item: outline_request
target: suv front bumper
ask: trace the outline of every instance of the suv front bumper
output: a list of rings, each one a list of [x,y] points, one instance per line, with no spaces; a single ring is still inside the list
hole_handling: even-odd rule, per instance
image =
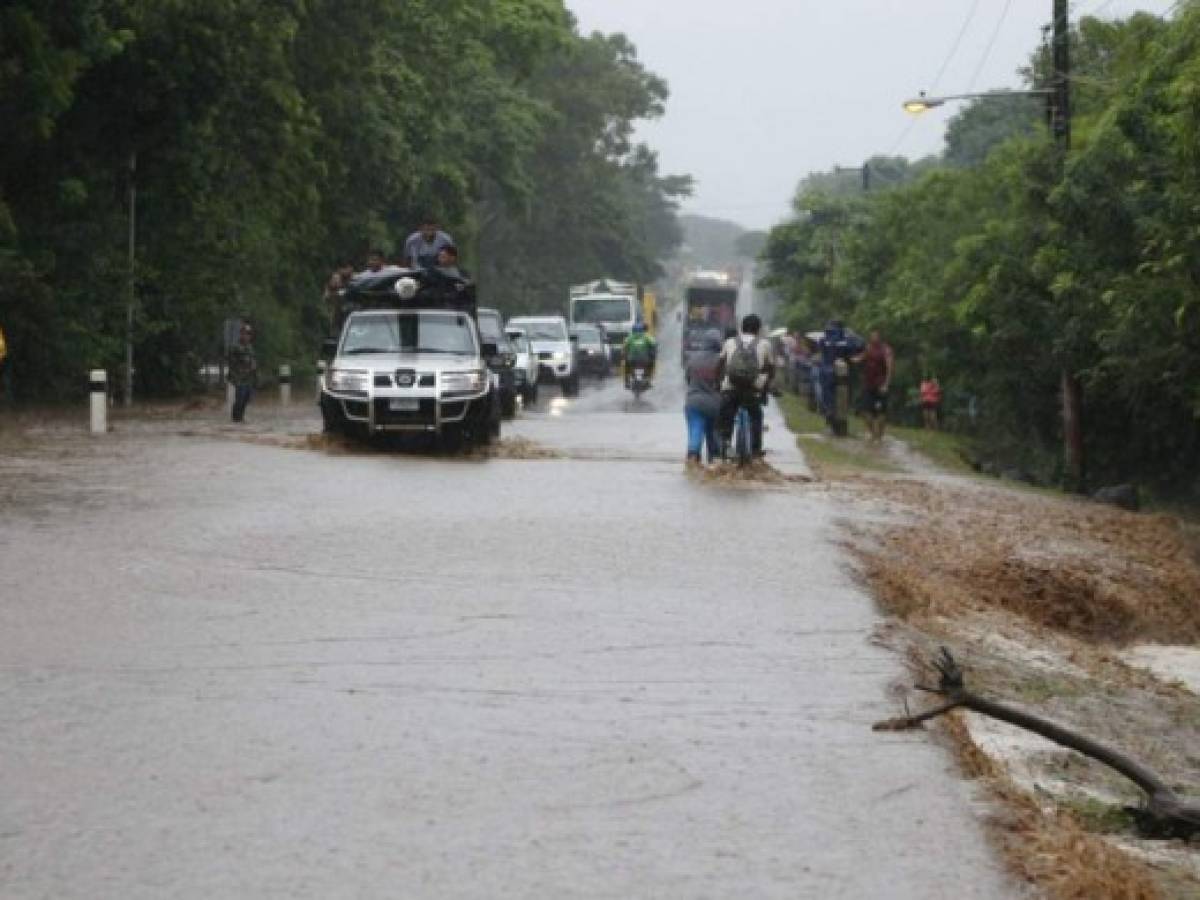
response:
[[[474,405],[486,401],[488,394],[486,390],[477,394],[444,396],[428,391],[404,391],[396,390],[348,394],[340,394],[322,390],[322,401],[333,404],[347,422],[365,426],[370,433],[421,432],[439,433],[444,426],[463,423]]]

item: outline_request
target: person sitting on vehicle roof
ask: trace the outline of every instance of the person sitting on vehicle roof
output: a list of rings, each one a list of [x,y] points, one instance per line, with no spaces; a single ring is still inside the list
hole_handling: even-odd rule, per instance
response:
[[[470,279],[469,273],[459,267],[459,255],[457,247],[452,244],[448,244],[440,249],[437,256],[437,268],[442,274],[465,281]]]
[[[373,249],[368,253],[367,270],[373,273],[378,273],[384,268],[386,259],[384,252],[380,249]]]
[[[408,237],[404,246],[404,257],[408,265],[413,268],[431,269],[438,266],[438,254],[445,247],[455,244],[450,235],[440,230],[434,216],[425,216],[419,229]]]
[[[324,292],[324,301],[329,312],[331,327],[335,327],[339,320],[342,295],[354,274],[353,266],[345,261],[341,261],[327,282]]]
[[[646,324],[640,321],[635,323],[629,336],[625,341],[623,350],[624,368],[624,379],[626,388],[630,387],[633,368],[644,368],[648,379],[653,379],[657,353],[657,345],[653,337],[648,334]]]

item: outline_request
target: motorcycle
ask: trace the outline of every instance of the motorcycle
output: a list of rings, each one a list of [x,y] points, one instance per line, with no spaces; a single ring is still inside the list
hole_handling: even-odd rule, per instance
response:
[[[648,372],[646,368],[638,366],[633,368],[629,383],[630,390],[632,390],[635,402],[640,401],[641,395],[651,388],[651,383],[649,379]]]

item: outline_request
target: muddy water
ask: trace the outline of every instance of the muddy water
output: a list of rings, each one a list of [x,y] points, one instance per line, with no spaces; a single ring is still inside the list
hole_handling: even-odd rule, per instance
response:
[[[510,429],[514,437],[553,451],[538,459],[451,460],[407,448],[342,453],[309,438],[318,423],[310,407],[252,406],[246,430],[225,425],[219,409],[120,421],[98,442],[60,424],[7,444],[0,468],[0,894],[6,898],[319,897],[1011,897],[984,844],[969,793],[926,737],[873,735],[870,723],[894,712],[885,697],[899,662],[869,641],[877,616],[829,539],[836,509],[821,488],[789,485],[737,492],[682,476],[681,383],[668,345],[660,381],[642,409],[630,409],[619,386],[589,387],[578,401],[545,400]],[[803,465],[776,427],[780,466]]]

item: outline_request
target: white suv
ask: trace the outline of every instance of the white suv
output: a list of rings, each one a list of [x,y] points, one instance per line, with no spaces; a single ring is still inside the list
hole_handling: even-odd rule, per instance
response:
[[[579,374],[574,342],[570,336],[566,320],[563,316],[516,317],[508,322],[508,327],[524,330],[538,361],[540,373],[544,379],[557,382],[565,396],[576,396],[579,391]]]
[[[485,359],[488,348],[481,346],[477,325],[470,312],[435,308],[374,309],[351,312],[345,322],[333,359],[328,363],[321,385],[320,407],[326,429],[366,435],[402,432],[432,433],[448,444],[486,444],[499,435],[500,423],[498,391]]]

